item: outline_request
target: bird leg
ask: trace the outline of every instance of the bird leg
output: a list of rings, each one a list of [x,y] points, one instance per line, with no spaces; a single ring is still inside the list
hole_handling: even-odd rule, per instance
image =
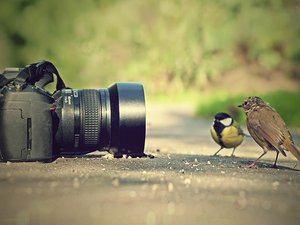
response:
[[[257,161],[264,156],[267,152],[265,149],[264,150],[263,154],[258,157],[253,163],[248,166],[248,168],[257,168],[256,165]]]
[[[276,157],[274,164],[272,167],[275,168],[277,168],[277,165],[276,165],[279,153],[279,151],[276,151],[277,154]]]
[[[217,156],[217,155],[223,148],[221,145],[220,149],[212,156]]]
[[[234,154],[236,147],[234,147],[232,152],[231,157],[234,157]]]

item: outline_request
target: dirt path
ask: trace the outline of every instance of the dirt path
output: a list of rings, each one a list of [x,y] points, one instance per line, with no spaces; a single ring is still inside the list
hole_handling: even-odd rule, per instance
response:
[[[299,164],[290,156],[286,158],[281,157],[278,163],[279,169],[270,168],[275,157],[275,153],[269,153],[262,161],[257,170],[243,169],[239,166],[249,164],[251,160],[259,155],[262,151],[249,138],[236,151],[236,157],[230,158],[231,150],[224,150],[220,157],[210,157],[219,147],[211,141],[208,131],[211,122],[197,119],[192,117],[193,109],[189,106],[147,105],[147,131],[146,152],[155,155],[154,159],[147,158],[135,159],[130,158],[114,159],[102,153],[94,153],[78,158],[60,158],[52,163],[0,163],[0,224],[52,224],[136,224],[157,225],[168,224],[172,225],[193,224],[281,224],[298,225],[300,218],[300,172],[292,168],[299,169]]]

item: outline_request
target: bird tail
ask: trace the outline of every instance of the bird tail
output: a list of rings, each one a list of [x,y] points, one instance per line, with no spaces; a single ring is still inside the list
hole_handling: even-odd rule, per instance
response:
[[[290,143],[287,147],[289,148],[287,148],[298,160],[299,162],[300,160],[300,152],[298,148],[292,143]]]
[[[238,134],[243,136],[246,137],[252,137],[248,134],[246,134],[240,126],[237,126],[238,132]]]
[[[244,133],[243,132],[243,136],[246,137],[251,137],[251,135]]]

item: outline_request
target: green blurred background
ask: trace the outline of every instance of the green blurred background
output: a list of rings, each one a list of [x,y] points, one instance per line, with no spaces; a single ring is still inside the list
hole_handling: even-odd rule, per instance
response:
[[[51,61],[56,65],[68,86],[76,88],[98,88],[105,87],[116,81],[138,81],[144,84],[148,101],[188,102],[197,105],[197,115],[210,118],[218,111],[228,111],[243,122],[243,114],[235,106],[248,95],[260,95],[279,111],[290,126],[300,126],[300,90],[300,0],[294,0],[178,0],[63,0],[1,0],[0,5],[0,68],[24,65],[44,59]]]

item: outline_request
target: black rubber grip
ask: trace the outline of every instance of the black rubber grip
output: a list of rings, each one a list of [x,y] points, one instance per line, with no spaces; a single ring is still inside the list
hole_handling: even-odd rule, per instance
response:
[[[81,106],[81,123],[82,121],[81,127],[82,131],[81,134],[83,135],[81,139],[83,142],[82,144],[85,146],[98,146],[100,137],[101,120],[100,98],[99,93],[97,90],[82,90],[81,92],[80,90]]]

